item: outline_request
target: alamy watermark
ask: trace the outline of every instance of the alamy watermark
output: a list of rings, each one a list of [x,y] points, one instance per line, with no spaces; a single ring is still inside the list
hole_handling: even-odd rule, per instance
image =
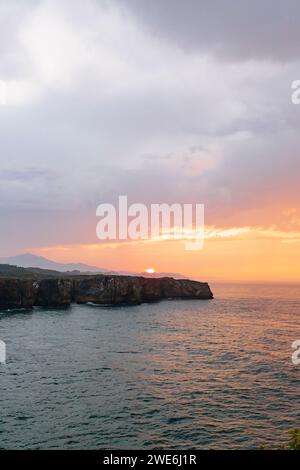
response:
[[[294,80],[292,83],[291,87],[293,91],[291,95],[291,99],[292,103],[296,105],[300,104],[300,80]]]
[[[6,362],[6,343],[4,341],[0,340],[0,364],[5,364]]]
[[[100,204],[97,208],[96,212],[96,216],[101,218],[97,224],[96,231],[98,239],[103,240],[180,240],[184,241],[186,250],[191,251],[202,249],[204,244],[204,204],[186,204],[174,203],[170,205],[165,203],[159,204],[150,204],[149,208],[145,204],[139,203],[128,205],[128,200],[126,195],[120,195],[118,201],[118,207],[107,203]]]
[[[300,340],[297,340],[292,343],[292,348],[294,351],[292,355],[292,360],[293,364],[297,366],[300,365]]]

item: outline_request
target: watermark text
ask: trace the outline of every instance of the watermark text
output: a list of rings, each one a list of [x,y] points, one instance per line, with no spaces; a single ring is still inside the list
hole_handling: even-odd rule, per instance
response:
[[[174,203],[170,205],[165,203],[159,204],[150,204],[149,208],[145,204],[139,203],[128,205],[127,196],[123,195],[119,197],[117,208],[112,204],[101,204],[97,207],[96,216],[101,218],[97,224],[96,231],[98,239],[103,240],[180,240],[184,241],[186,250],[190,251],[203,249],[204,240],[204,204],[186,204]]]
[[[0,340],[0,364],[5,364],[6,362],[6,343],[4,341]]]

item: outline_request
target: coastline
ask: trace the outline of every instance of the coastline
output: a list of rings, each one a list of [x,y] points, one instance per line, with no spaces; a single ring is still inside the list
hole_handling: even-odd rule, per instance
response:
[[[54,307],[65,307],[75,303],[79,304],[92,303],[102,305],[138,305],[168,299],[192,299],[205,300],[212,299],[213,295],[208,283],[185,279],[161,278],[149,278],[133,276],[109,275],[77,275],[77,276],[25,279],[0,277],[0,309],[23,308],[31,308],[35,306]]]

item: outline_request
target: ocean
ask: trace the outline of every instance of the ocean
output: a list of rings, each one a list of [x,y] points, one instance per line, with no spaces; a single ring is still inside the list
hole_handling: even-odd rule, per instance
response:
[[[0,312],[0,339],[6,342],[7,362],[0,365],[0,449],[251,449],[266,446],[276,447],[287,440],[287,430],[300,426],[300,366],[293,365],[291,344],[300,338],[300,286],[273,285],[211,284],[215,299],[206,301],[168,301],[131,307],[101,307],[86,305],[74,305],[64,310],[35,308],[31,311]]]

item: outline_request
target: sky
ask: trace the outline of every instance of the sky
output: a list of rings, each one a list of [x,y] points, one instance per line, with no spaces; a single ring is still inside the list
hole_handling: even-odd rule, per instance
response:
[[[299,29],[300,3],[295,0],[214,1],[210,0],[85,0],[0,0],[0,256],[29,252],[64,262],[82,262],[117,270],[142,271],[150,266],[159,271],[175,271],[202,280],[300,281],[300,196],[299,185],[300,163],[300,107],[291,103],[291,83],[300,78]],[[96,236],[96,208],[101,203],[115,203],[120,195],[127,195],[130,203],[200,203],[205,205],[206,236],[203,250],[187,252],[182,241],[150,241],[100,242]]]

